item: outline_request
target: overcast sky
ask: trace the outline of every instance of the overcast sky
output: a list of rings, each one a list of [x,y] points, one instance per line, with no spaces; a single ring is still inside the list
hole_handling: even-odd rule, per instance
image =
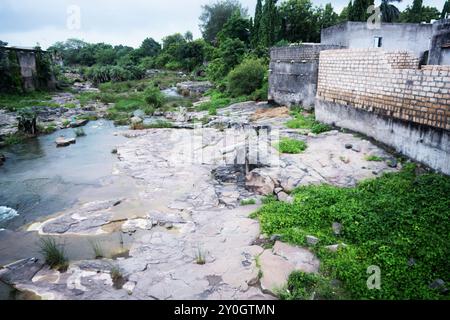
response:
[[[69,38],[78,38],[90,42],[102,42],[114,44],[121,44],[138,47],[144,38],[151,37],[159,41],[165,36],[177,32],[183,33],[190,30],[196,39],[201,36],[198,25],[201,12],[201,6],[215,1],[202,0],[61,0],[0,0],[0,39],[14,46],[35,46],[38,42],[44,49],[57,41],[63,41]],[[332,2],[336,12],[340,12],[349,0],[313,0],[313,4],[320,5]],[[242,4],[249,9],[249,13],[253,16],[256,0],[241,0]],[[424,5],[432,5],[441,10],[445,0],[424,0]],[[70,18],[77,16],[70,10],[75,4],[80,10],[80,28],[78,29],[76,21]],[[397,6],[403,10],[413,0],[405,0]]]

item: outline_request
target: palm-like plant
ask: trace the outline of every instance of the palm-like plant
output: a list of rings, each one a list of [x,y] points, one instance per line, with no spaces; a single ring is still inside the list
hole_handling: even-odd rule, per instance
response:
[[[394,5],[390,3],[395,2],[400,2],[403,0],[381,0],[380,11],[381,11],[382,21],[385,22],[389,23],[394,22],[400,17],[400,10]]]

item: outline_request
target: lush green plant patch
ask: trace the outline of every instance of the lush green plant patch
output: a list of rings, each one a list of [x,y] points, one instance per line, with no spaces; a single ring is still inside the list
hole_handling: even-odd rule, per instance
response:
[[[321,273],[325,278],[342,280],[345,289],[353,298],[366,299],[449,299],[441,294],[439,289],[431,289],[430,284],[437,279],[450,279],[450,177],[432,173],[417,175],[414,165],[408,165],[399,173],[389,173],[377,179],[362,182],[355,188],[342,188],[326,185],[301,187],[293,192],[295,200],[293,204],[274,201],[267,202],[255,215],[260,219],[263,234],[281,234],[284,241],[300,245],[306,245],[305,235],[314,235],[320,239],[319,245],[314,249],[321,260]],[[379,266],[381,270],[381,290],[369,290],[366,285],[369,276],[367,270],[369,266]],[[323,247],[344,242],[348,246],[340,249],[335,254]],[[335,236],[332,229],[333,222],[340,222],[343,227],[341,235]]]
[[[282,153],[294,154],[298,154],[306,150],[307,146],[307,144],[303,141],[292,139],[286,138],[282,138],[277,146],[278,150]]]
[[[315,120],[315,114],[307,114],[305,115],[300,107],[296,107],[292,113],[294,117],[294,119],[288,121],[286,125],[288,128],[295,129],[310,129],[313,134],[318,134],[329,131],[333,128],[325,124],[320,123]]]

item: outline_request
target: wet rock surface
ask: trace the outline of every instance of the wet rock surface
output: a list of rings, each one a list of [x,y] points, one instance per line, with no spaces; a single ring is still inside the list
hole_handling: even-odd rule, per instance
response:
[[[349,134],[333,131],[319,135],[303,135],[300,131],[284,128],[289,117],[284,110],[270,111],[267,103],[246,102],[221,109],[203,130],[175,129],[155,129],[123,132],[127,142],[116,148],[118,160],[113,174],[126,176],[138,182],[142,188],[135,198],[151,205],[141,207],[134,217],[121,217],[118,213],[126,207],[128,199],[113,199],[82,204],[42,223],[38,229],[41,235],[93,235],[108,232],[108,227],[114,225],[119,232],[135,235],[128,256],[114,260],[72,261],[66,274],[23,262],[19,269],[23,277],[13,277],[10,269],[1,270],[0,278],[9,277],[10,283],[20,290],[27,290],[49,299],[272,299],[276,289],[284,286],[290,273],[295,270],[314,273],[318,271],[320,263],[309,249],[287,245],[274,238],[274,248],[266,250],[262,247],[267,239],[260,239],[259,222],[248,217],[259,205],[240,206],[240,201],[248,199],[258,199],[263,195],[276,195],[281,201],[292,202],[289,193],[298,186],[323,183],[351,187],[361,180],[373,177],[373,171],[382,172],[398,170],[382,162],[369,162],[364,159],[367,154],[386,156],[385,152],[369,142]],[[281,136],[307,141],[308,147],[304,153],[295,155],[279,154],[273,145]],[[258,144],[258,150],[270,150],[268,157],[251,159],[245,144],[252,143],[265,132],[271,139]],[[123,281],[119,287],[114,284],[111,270],[119,270]],[[201,113],[183,113],[186,119],[201,117]],[[227,141],[227,129],[234,129],[233,142]],[[249,128],[258,133],[253,136],[246,136],[244,128]],[[350,144],[358,147],[359,153],[345,146]],[[349,160],[346,164],[340,160],[345,157]]]

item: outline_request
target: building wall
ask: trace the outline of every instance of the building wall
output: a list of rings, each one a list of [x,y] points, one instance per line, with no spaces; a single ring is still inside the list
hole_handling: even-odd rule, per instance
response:
[[[450,65],[450,20],[440,20],[433,24],[433,35],[431,41],[428,63],[430,65]]]
[[[421,58],[425,51],[429,51],[433,30],[433,24],[427,24],[390,23],[382,23],[380,29],[369,29],[366,22],[347,22],[322,30],[321,37],[321,43],[328,45],[339,45],[344,47],[353,49],[368,48],[374,48],[374,37],[382,37],[382,48],[387,51],[392,50],[407,50],[412,52],[417,58]]]
[[[36,73],[36,57],[34,52],[30,51],[17,51],[17,55],[21,69],[21,73],[23,81],[23,86],[25,91],[31,91],[35,90],[34,76]]]
[[[413,54],[404,51],[386,52],[380,49],[347,49],[343,50],[330,50],[321,52],[320,56],[316,108],[316,115],[318,120],[361,132],[395,148],[400,152],[445,173],[450,175],[450,66],[424,66],[418,69],[418,58]]]
[[[306,108],[312,108],[314,105],[317,88],[319,57],[320,51],[333,48],[337,48],[337,46],[327,46],[315,44],[304,44],[299,46],[272,48],[271,55],[269,82],[269,99],[281,104],[288,105],[301,105]]]

